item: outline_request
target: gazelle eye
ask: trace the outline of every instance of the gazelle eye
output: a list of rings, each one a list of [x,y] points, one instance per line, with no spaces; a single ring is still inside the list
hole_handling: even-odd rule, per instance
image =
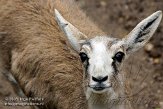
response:
[[[115,60],[119,62],[122,62],[122,60],[125,54],[122,52],[117,52],[113,58]]]
[[[86,54],[83,52],[82,52],[79,54],[82,62],[86,61],[87,59],[88,61],[88,57],[87,54]]]

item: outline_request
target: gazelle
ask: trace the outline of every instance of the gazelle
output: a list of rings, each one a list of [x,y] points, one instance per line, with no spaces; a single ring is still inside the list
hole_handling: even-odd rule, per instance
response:
[[[88,102],[89,109],[121,109],[132,108],[128,106],[126,107],[122,105],[118,104],[112,105],[111,102],[113,100],[118,100],[118,97],[123,96],[124,96],[124,80],[122,72],[120,72],[122,62],[132,53],[135,52],[141,48],[147,43],[154,33],[158,26],[161,20],[162,16],[162,12],[158,11],[148,17],[139,23],[125,38],[121,39],[114,38],[109,36],[98,36],[98,35],[93,38],[88,38],[85,34],[81,32],[74,26],[71,23],[64,19],[62,15],[56,10],[55,11],[55,16],[57,21],[60,28],[65,34],[69,42],[73,48],[79,55],[83,64],[84,68],[83,79],[84,86],[86,98],[87,98]]]
[[[81,10],[74,4],[73,0],[0,0],[0,72],[6,73],[7,72],[11,72],[14,77],[19,85],[22,89],[27,97],[39,97],[44,98],[44,106],[38,106],[43,109],[47,108],[50,109],[130,109],[129,105],[125,106],[120,104],[112,103],[113,99],[115,102],[119,101],[119,97],[123,96],[125,97],[124,77],[120,69],[124,61],[131,53],[136,51],[147,43],[157,28],[162,18],[162,12],[158,11],[153,14],[138,24],[125,38],[121,39],[113,38],[103,34],[102,30],[98,28],[98,26],[91,22]],[[2,36],[1,32],[4,33]]]

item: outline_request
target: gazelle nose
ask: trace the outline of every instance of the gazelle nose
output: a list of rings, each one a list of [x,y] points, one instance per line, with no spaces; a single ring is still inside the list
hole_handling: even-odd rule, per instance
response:
[[[92,75],[92,80],[99,83],[105,82],[108,78],[108,76],[102,77],[93,77]]]

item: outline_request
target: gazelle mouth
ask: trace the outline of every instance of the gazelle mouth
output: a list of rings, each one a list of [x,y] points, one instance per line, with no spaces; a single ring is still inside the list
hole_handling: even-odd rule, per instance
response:
[[[105,87],[94,87],[92,88],[96,91],[101,91],[105,89]]]
[[[87,86],[96,91],[103,91],[105,89],[111,88],[113,86],[109,86],[99,85],[89,85]]]

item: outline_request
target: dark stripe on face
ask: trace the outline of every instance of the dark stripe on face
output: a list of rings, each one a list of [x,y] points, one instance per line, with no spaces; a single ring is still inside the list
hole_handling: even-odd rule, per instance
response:
[[[87,74],[85,74],[87,78],[88,73],[87,75],[89,64],[89,59],[88,59],[84,62],[85,72]]]
[[[113,61],[112,64],[114,71],[114,72],[117,76],[118,72],[118,67],[117,69],[116,61]]]
[[[87,59],[85,63],[86,72],[88,70],[89,64],[89,59]]]

